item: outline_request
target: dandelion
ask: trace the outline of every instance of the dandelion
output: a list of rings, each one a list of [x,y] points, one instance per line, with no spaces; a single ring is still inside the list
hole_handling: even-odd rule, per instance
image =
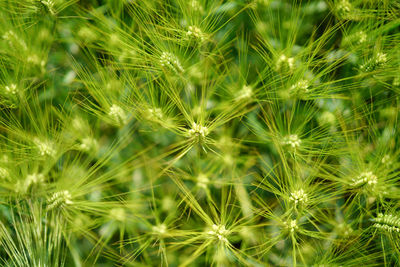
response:
[[[173,71],[178,72],[183,72],[184,70],[180,62],[176,56],[171,53],[167,52],[163,52],[160,57],[160,62],[161,66],[171,68]]]
[[[115,104],[113,104],[110,108],[108,114],[114,121],[121,125],[123,125],[127,124],[128,120],[127,121],[127,116],[124,110],[119,106]]]
[[[224,227],[226,226],[221,224],[219,225],[213,224],[210,231],[208,231],[208,234],[213,237],[217,238],[218,240],[226,243],[228,242],[227,237],[229,233],[229,231]]]
[[[48,204],[48,205],[47,209],[49,210],[53,209],[57,207],[62,208],[66,206],[66,205],[70,205],[73,204],[71,195],[69,191],[67,190],[63,190],[65,191],[60,191],[55,193],[47,200]]]

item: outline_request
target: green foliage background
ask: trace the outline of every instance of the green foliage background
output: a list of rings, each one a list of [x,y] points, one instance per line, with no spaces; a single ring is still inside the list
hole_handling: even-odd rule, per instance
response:
[[[0,265],[5,266],[358,266],[400,266],[399,109],[400,75],[400,2],[396,0],[212,0],[0,0]]]

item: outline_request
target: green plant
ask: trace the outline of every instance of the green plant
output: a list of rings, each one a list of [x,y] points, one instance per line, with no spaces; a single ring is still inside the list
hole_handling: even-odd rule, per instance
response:
[[[400,2],[392,0],[295,0],[156,0],[140,1],[120,0],[54,1],[28,0],[1,0],[0,5],[0,210],[0,265],[5,266],[357,266],[398,266],[400,257],[399,119],[400,67]]]

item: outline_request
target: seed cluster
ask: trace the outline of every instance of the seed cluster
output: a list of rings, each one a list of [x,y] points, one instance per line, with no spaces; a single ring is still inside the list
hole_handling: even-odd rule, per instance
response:
[[[298,135],[294,134],[292,134],[290,135],[286,136],[283,138],[283,142],[281,142],[285,145],[288,145],[295,149],[296,148],[300,147],[301,143],[302,143],[301,139],[299,139]]]
[[[171,53],[167,52],[163,52],[160,57],[160,62],[161,66],[170,68],[171,69],[176,72],[184,72],[184,70],[179,60],[176,56]]]
[[[190,137],[201,137],[203,138],[207,136],[208,134],[208,128],[199,124],[193,121],[192,128],[188,130],[188,133]]]
[[[373,227],[384,230],[390,232],[399,232],[400,234],[400,217],[390,214],[385,214],[379,213],[377,217],[374,219],[375,225],[374,223]]]
[[[375,175],[370,171],[366,172],[361,173],[357,178],[356,178],[352,180],[352,186],[359,186],[365,184],[370,185],[368,186],[373,186],[377,184],[378,180],[377,176]]]
[[[290,220],[286,222],[284,222],[284,224],[288,230],[292,233],[293,233],[298,229],[297,220]]]
[[[55,156],[56,152],[54,145],[54,143],[49,140],[40,140],[39,138],[35,138],[34,141],[41,156]]]
[[[299,190],[292,192],[290,197],[288,198],[292,201],[297,205],[299,203],[303,203],[303,204],[307,202],[308,201],[308,197],[306,193],[305,193],[303,189],[299,189]]]
[[[120,124],[125,125],[127,122],[127,116],[124,110],[119,106],[115,104],[113,104],[110,108],[108,114],[112,119]]]
[[[48,210],[50,210],[56,208],[56,207],[63,208],[64,206],[73,204],[71,195],[69,191],[67,190],[63,190],[65,191],[60,191],[55,193],[47,200],[48,204]]]
[[[226,226],[221,224],[219,225],[213,224],[212,226],[212,230],[208,231],[208,234],[212,236],[217,238],[219,240],[226,243],[228,242],[227,237],[227,236],[229,233],[229,231],[224,227]]]

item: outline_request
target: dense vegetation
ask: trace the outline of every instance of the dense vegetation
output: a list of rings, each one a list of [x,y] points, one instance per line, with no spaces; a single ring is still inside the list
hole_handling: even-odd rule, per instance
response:
[[[267,266],[400,266],[400,131],[398,127],[400,105],[400,1],[394,0],[107,0],[0,0],[0,256],[2,266]]]

